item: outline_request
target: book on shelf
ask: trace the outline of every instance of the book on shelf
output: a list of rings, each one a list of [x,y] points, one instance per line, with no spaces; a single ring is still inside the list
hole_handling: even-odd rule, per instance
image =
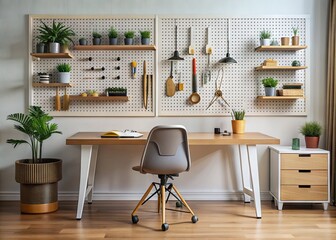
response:
[[[135,131],[129,131],[127,130],[123,131],[113,130],[108,132],[107,132],[101,135],[101,138],[138,138],[143,136],[143,134]]]

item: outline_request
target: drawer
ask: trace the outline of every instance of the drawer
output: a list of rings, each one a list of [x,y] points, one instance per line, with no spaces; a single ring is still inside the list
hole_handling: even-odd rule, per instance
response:
[[[307,170],[303,169],[305,170],[281,170],[281,174],[280,178],[281,180],[281,184],[285,184],[304,185],[328,185],[328,174],[327,170]]]
[[[328,199],[328,186],[324,186],[302,185],[281,185],[281,200],[284,201],[327,201]]]
[[[282,154],[280,155],[281,159],[281,169],[296,169],[294,170],[301,169],[305,169],[309,170],[316,169],[323,169],[327,170],[328,168],[328,155],[326,154]]]

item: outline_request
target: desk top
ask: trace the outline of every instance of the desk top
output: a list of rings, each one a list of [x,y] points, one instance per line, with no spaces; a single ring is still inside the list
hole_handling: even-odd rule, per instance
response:
[[[195,132],[188,132],[189,145],[227,145],[244,144],[248,145],[267,144],[280,144],[280,139],[269,136],[261,133],[255,132],[249,132],[242,134],[233,134],[230,136],[223,136],[220,134]],[[69,145],[145,145],[147,140],[148,132],[142,132],[144,137],[136,138],[101,138],[102,132],[79,132],[66,139],[66,144]]]

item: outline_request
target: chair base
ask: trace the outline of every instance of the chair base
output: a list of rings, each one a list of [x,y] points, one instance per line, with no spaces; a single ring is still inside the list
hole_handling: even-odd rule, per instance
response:
[[[135,225],[139,221],[139,217],[135,214],[142,204],[143,205],[156,194],[158,195],[158,214],[161,210],[162,215],[161,228],[164,231],[168,230],[169,226],[165,218],[165,212],[166,208],[165,205],[168,201],[171,194],[173,196],[178,200],[176,206],[180,205],[180,206],[184,205],[192,215],[191,222],[195,223],[198,221],[198,217],[194,213],[182,196],[178,190],[172,183],[168,183],[168,178],[173,178],[168,175],[159,175],[160,183],[152,182],[136,206],[131,215],[132,217],[132,221]],[[153,187],[157,190],[148,197]],[[167,199],[165,196],[166,192],[169,192]],[[172,191],[173,189],[176,194],[176,196]]]

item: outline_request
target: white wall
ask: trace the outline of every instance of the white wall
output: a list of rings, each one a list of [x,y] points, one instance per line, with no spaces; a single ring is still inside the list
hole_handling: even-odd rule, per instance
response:
[[[247,117],[247,131],[259,131],[280,138],[282,145],[290,145],[291,138],[299,136],[298,129],[305,121],[314,119],[324,124],[326,80],[326,61],[328,0],[284,0],[280,1],[258,0],[132,0],[125,1],[109,0],[63,0],[53,1],[31,0],[0,0],[0,85],[0,159],[0,199],[18,199],[19,186],[14,179],[14,160],[27,157],[30,153],[28,147],[21,146],[13,151],[11,144],[6,144],[6,139],[18,136],[13,127],[12,122],[6,121],[6,116],[11,113],[25,111],[28,101],[28,14],[33,14],[130,15],[158,14],[163,15],[220,15],[224,17],[236,16],[311,15],[311,41],[308,50],[311,56],[309,70],[311,74],[310,93],[310,112],[308,117]],[[230,130],[230,119],[218,117],[157,117],[153,118],[91,117],[57,117],[55,120],[63,134],[48,140],[45,145],[45,155],[64,159],[63,178],[59,186],[61,198],[74,198],[78,192],[79,172],[79,146],[65,146],[65,139],[78,131],[101,131],[130,128],[148,132],[155,124],[183,124],[191,131],[213,131],[214,126]],[[241,180],[236,147],[226,147],[221,149],[214,147],[191,147],[192,168],[190,173],[181,175],[176,181],[181,191],[186,193],[187,198],[234,199],[240,196]],[[142,146],[128,146],[107,146],[100,149],[95,189],[97,198],[133,198],[138,196],[131,194],[143,192],[151,180],[156,177],[141,175],[131,171],[131,167],[139,162]],[[266,199],[269,186],[268,161],[268,153],[265,146],[260,146],[258,149],[262,197]]]

